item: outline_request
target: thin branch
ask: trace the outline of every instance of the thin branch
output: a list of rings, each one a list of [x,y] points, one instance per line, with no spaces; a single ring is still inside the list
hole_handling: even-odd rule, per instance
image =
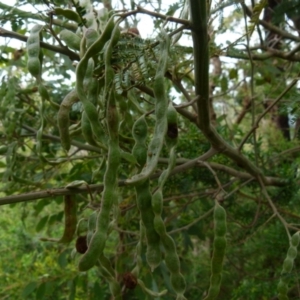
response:
[[[281,222],[283,225],[287,233],[289,240],[291,237],[290,233],[288,229],[288,228],[293,229],[297,231],[299,230],[299,229],[292,226],[288,224],[278,211],[275,205],[270,197],[262,180],[259,179],[261,187],[263,194],[267,200],[269,204],[273,211],[273,212]]]
[[[282,153],[277,154],[271,158],[271,160],[276,161],[282,159],[286,160],[287,158],[287,156],[298,157],[300,152],[300,146],[296,146],[296,147],[289,149],[286,150],[281,152]]]
[[[41,191],[28,193],[17,195],[13,195],[0,198],[0,206],[2,205],[35,200],[48,198],[52,198],[56,196],[69,195],[74,195],[82,193],[95,192],[99,193],[103,191],[105,185],[101,184],[92,184],[90,185],[85,185],[80,187],[74,188],[61,188],[49,189]],[[210,149],[210,150],[201,156],[194,160],[181,165],[174,168],[170,175],[171,176],[185,171],[195,166],[198,160],[204,161],[212,157],[216,153],[214,149]],[[155,179],[159,177],[163,171],[160,171],[150,176],[150,179]],[[121,187],[127,185],[126,180],[118,180],[118,186]]]
[[[238,148],[239,150],[240,151],[245,143],[248,139],[251,134],[259,127],[259,124],[263,117],[285,96],[290,90],[292,88],[296,85],[299,80],[299,78],[295,78],[297,79],[293,79],[292,81],[285,89],[276,99],[271,105],[270,104],[266,110],[259,116],[257,118],[253,126],[243,139],[240,144]]]
[[[19,9],[13,6],[10,6],[0,2],[0,9],[2,9],[7,12],[9,12],[7,15],[11,21],[13,15],[14,18],[20,17],[18,18],[27,19],[33,19],[45,22],[45,23],[49,23],[49,16],[47,16],[40,14],[35,14],[31,12],[27,12]],[[58,26],[74,31],[78,28],[77,24],[70,22],[66,22],[58,19],[54,19],[53,22],[54,25]],[[2,14],[1,18],[3,19],[6,15],[4,13],[4,17]]]
[[[257,167],[246,157],[241,154],[237,150],[227,143],[223,139],[212,125],[210,121],[209,102],[209,59],[208,36],[206,9],[206,1],[200,0],[190,0],[192,28],[192,34],[194,49],[195,90],[198,97],[199,95],[198,106],[199,127],[205,136],[215,149],[228,157],[244,168],[246,170],[254,177],[262,176],[261,170]],[[262,177],[264,181],[264,183],[266,178]]]
[[[267,52],[261,53],[255,53],[251,52],[251,59],[254,60],[260,61],[267,60],[273,57],[275,57],[294,62],[299,62],[300,60],[300,55],[290,51],[289,52],[277,50],[272,48],[266,47],[260,47],[258,48]],[[242,59],[249,60],[249,55],[247,55],[242,51],[240,49],[228,48],[226,52],[222,54],[228,57],[240,59]]]
[[[71,143],[71,145],[75,146],[83,150],[92,151],[98,153],[103,153],[101,148],[93,146],[76,141],[72,140]],[[42,137],[42,138],[47,139],[58,142],[61,142],[61,139],[57,136],[47,134],[43,134]],[[37,130],[27,125],[23,124],[22,127],[27,130],[35,134],[37,133]]]
[[[190,95],[187,90],[186,90],[182,84],[181,79],[177,78],[174,78],[171,73],[167,72],[165,76],[172,81],[173,85],[177,86],[177,87],[181,92],[189,103],[190,101],[191,103],[192,99]],[[197,106],[196,104],[192,106],[195,112],[197,112]]]
[[[256,107],[254,99],[254,68],[255,68],[252,57],[251,58],[250,43],[249,29],[248,27],[246,13],[244,9],[244,18],[245,26],[247,34],[246,35],[246,39],[247,43],[246,48],[249,58],[250,66],[250,74],[251,78],[250,83],[250,92],[251,98],[250,96],[251,106],[251,123],[253,126],[255,122],[256,108]],[[255,129],[253,132],[253,144],[254,148],[255,164],[258,165],[258,155],[257,138],[257,134]],[[240,147],[239,150],[241,149]]]
[[[44,42],[40,42],[40,46],[51,51],[62,54],[67,56],[73,61],[79,61],[80,59],[78,54],[72,51],[67,47],[60,47],[48,44]],[[17,33],[12,31],[7,30],[1,27],[0,28],[0,37],[7,37],[17,39],[24,42],[27,42],[28,37]]]
[[[181,108],[185,108],[189,106],[190,106],[196,102],[197,102],[198,98],[199,97],[196,97],[190,101],[189,102],[178,105],[174,105],[174,108],[177,109]]]
[[[289,33],[270,23],[263,20],[258,20],[258,24],[262,25],[265,28],[275,33],[283,38],[290,39],[294,41],[300,42],[300,38],[299,37]],[[240,3],[243,7],[244,10],[248,17],[252,18],[252,11],[242,0]]]
[[[178,107],[175,107],[176,111],[181,115],[193,123],[198,127],[199,127],[198,119],[196,114],[190,112],[182,107]],[[154,93],[152,89],[144,85],[137,85],[136,88],[150,96],[154,98]],[[199,98],[197,97],[196,97],[197,99]]]
[[[257,179],[250,174],[246,172],[239,171],[233,168],[226,166],[225,165],[213,162],[207,162],[208,165],[214,170],[216,170],[224,172],[241,180],[248,180],[252,181]],[[289,182],[289,180],[282,178],[267,176],[265,178],[265,185],[268,186],[286,186]],[[204,168],[204,166],[200,163],[199,162],[199,158],[198,158],[191,160],[186,159],[182,158],[178,158],[176,162],[177,164],[184,165],[182,168],[192,167],[196,165],[196,166],[200,168]],[[167,164],[169,159],[165,158],[159,158],[159,163]],[[175,169],[177,170],[181,170],[178,165]],[[248,181],[245,183],[248,184]]]
[[[214,209],[215,208],[212,208],[205,213],[194,220],[190,223],[184,226],[173,230],[168,232],[168,234],[172,234],[182,231],[187,230],[194,225],[211,214],[212,214],[212,213]]]
[[[129,16],[134,15],[139,13],[144,14],[146,14],[150,16],[164,20],[173,22],[184,25],[185,27],[189,27],[190,26],[190,22],[188,20],[184,19],[177,18],[170,16],[164,15],[166,14],[161,14],[156,12],[147,10],[141,7],[142,6],[136,6],[138,7],[134,10],[120,14],[119,14],[122,18],[126,18]]]

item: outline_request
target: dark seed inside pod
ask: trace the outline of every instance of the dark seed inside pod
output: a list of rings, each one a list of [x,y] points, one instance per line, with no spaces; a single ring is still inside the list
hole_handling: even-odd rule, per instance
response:
[[[130,289],[134,289],[137,285],[137,279],[132,273],[128,272],[123,275],[123,282],[126,288]]]
[[[76,242],[75,246],[78,253],[83,254],[87,251],[88,248],[87,243],[87,236],[79,236],[76,241]]]
[[[170,138],[174,139],[178,137],[178,128],[177,124],[168,124],[167,135]]]

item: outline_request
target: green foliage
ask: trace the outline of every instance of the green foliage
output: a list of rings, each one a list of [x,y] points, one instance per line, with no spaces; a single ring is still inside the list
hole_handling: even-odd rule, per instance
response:
[[[20,8],[8,6],[0,1],[1,27],[0,66],[0,204],[12,204],[1,207],[0,226],[0,298],[21,299],[196,299],[295,299],[300,297],[298,289],[299,260],[297,253],[300,211],[299,206],[299,132],[299,92],[296,86],[298,78],[298,33],[286,27],[285,18],[289,18],[298,31],[300,24],[295,15],[299,6],[297,1],[285,1],[273,7],[269,16],[266,1],[254,1],[251,10],[236,1],[206,3],[202,1],[176,1],[168,6],[163,1],[140,1],[137,11],[133,1],[122,1],[126,10],[112,7],[110,1],[102,1],[101,5],[88,1],[72,1],[66,6],[60,1],[18,1]],[[141,13],[151,16],[154,33],[149,37],[138,34],[145,25]],[[261,27],[281,26],[272,30],[281,37],[279,43],[262,32]],[[221,45],[222,33],[227,33],[226,39],[238,32],[238,38]],[[14,49],[8,38],[24,41],[19,49]],[[202,63],[204,56],[211,59],[209,74]],[[23,11],[23,3],[34,7],[39,12]],[[204,44],[209,33],[209,44]]]

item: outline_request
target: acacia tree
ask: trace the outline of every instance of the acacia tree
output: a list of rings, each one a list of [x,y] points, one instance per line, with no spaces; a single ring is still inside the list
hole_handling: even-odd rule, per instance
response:
[[[39,218],[36,227],[39,243],[47,246],[41,250],[57,248],[60,265],[65,271],[45,277],[37,266],[30,268],[31,279],[25,278],[23,297],[42,299],[46,297],[97,299],[153,299],[279,299],[298,298],[296,257],[298,242],[298,147],[297,132],[298,114],[297,69],[299,41],[297,20],[294,13],[298,8],[297,1],[224,2],[178,1],[167,7],[161,2],[145,1],[137,3],[121,1],[117,8],[109,1],[71,1],[64,5],[59,1],[34,1],[40,12],[34,13],[0,3],[2,14],[0,34],[2,42],[1,51],[1,165],[2,179],[0,205],[22,202],[28,218]],[[153,36],[146,38],[140,35],[145,14],[153,20]],[[225,45],[219,42],[220,34],[233,32],[238,25],[240,38]],[[15,39],[24,42],[24,49],[13,49],[8,42]],[[9,274],[14,272],[2,261],[3,268]],[[32,0],[18,3],[34,5]]]

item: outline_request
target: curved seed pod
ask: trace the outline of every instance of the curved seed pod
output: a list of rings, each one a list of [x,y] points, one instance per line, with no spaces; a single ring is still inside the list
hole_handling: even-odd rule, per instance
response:
[[[158,266],[161,262],[162,257],[160,247],[160,238],[154,228],[154,214],[151,208],[151,202],[152,198],[149,185],[149,180],[142,183],[135,186],[137,201],[137,205],[141,215],[141,219],[145,228],[145,233],[147,241],[146,259],[152,271]]]
[[[207,296],[203,300],[211,300],[215,299],[218,295],[220,290],[222,274],[223,264],[227,242],[225,236],[227,231],[226,218],[226,212],[224,208],[216,201],[214,211],[214,237],[213,252],[211,264],[211,272],[210,285]]]
[[[180,18],[183,19],[188,19],[189,15],[189,9],[190,11],[189,5],[189,1],[186,0],[184,3],[183,7],[180,13]],[[174,35],[173,34],[172,41],[172,45],[176,44],[178,42],[182,35],[183,31],[181,31],[179,32]]]
[[[149,265],[152,271],[160,264],[161,260],[160,242],[160,238],[154,228],[154,214],[151,208],[151,204],[152,198],[149,185],[149,180],[147,180],[139,184],[135,185],[137,206],[140,212],[142,224],[144,225],[147,244],[146,258]],[[147,124],[144,115],[135,121],[132,130],[132,134],[135,141],[135,144],[132,150],[132,153],[141,167],[145,164],[146,160],[147,152],[147,148],[145,142],[147,138],[148,130]]]
[[[95,106],[92,102],[89,102],[88,100],[85,102],[83,102],[83,107],[87,117],[90,123],[94,136],[104,144],[106,143],[105,139],[106,135],[102,126],[100,123],[97,110]]]
[[[108,281],[110,290],[113,297],[117,300],[117,299],[122,300],[122,296],[120,284],[118,282],[115,278],[116,276],[115,272],[111,265],[110,261],[103,255],[100,255],[99,259],[97,263],[101,272],[107,281]]]
[[[71,92],[67,94],[60,105],[60,106],[57,117],[58,127],[61,140],[62,147],[67,151],[69,150],[71,145],[71,141],[69,133],[69,113],[71,108],[73,104],[79,101],[76,90],[72,90]]]
[[[109,148],[108,153],[107,168],[104,177],[104,188],[102,196],[101,208],[98,215],[96,231],[92,237],[87,252],[82,257],[79,263],[78,267],[80,271],[86,271],[94,266],[97,262],[97,261],[103,257],[103,252],[107,237],[110,218],[110,212],[113,204],[113,200],[118,197],[116,193],[118,173],[118,169],[120,161],[119,138],[118,130],[119,126],[119,120],[116,106],[114,90],[112,88],[109,94],[107,108],[107,125],[109,136],[109,140],[108,144]],[[105,55],[106,61],[106,67],[109,71],[110,67],[110,54],[115,41],[115,36],[119,30],[117,27],[113,30],[111,39],[108,44]],[[113,294],[118,292],[113,290]],[[86,105],[84,101],[82,105]],[[104,82],[107,82],[106,77]]]
[[[40,61],[38,57],[33,57],[30,59],[28,59],[27,65],[28,71],[29,71],[31,75],[37,78],[40,76],[41,70]]]
[[[140,227],[140,231],[139,240],[136,246],[136,264],[134,268],[131,273],[137,278],[138,278],[140,270],[141,270],[143,264],[142,259],[142,245],[145,235],[145,228],[144,228],[142,220],[141,219],[139,223]]]
[[[133,126],[132,130],[132,134],[135,140],[135,144],[132,150],[132,153],[141,167],[146,163],[147,155],[147,150],[145,142],[147,137],[147,131],[148,129],[146,121],[144,116],[143,116],[136,120],[136,121]]]
[[[59,35],[61,40],[66,43],[67,46],[72,49],[75,50],[79,51],[80,50],[81,38],[75,33],[69,30],[65,29],[63,29],[60,33]]]
[[[75,235],[77,223],[77,203],[75,198],[71,195],[65,195],[64,198],[64,214],[65,218],[64,231],[62,237],[59,239],[46,238],[42,238],[39,240],[46,241],[56,242],[63,243],[70,243]]]
[[[81,236],[82,234],[87,232],[88,226],[87,228],[88,224],[86,218],[81,218],[77,223],[76,227],[76,231],[75,232],[76,236]]]
[[[161,297],[167,293],[169,291],[165,290],[164,290],[160,292],[155,292],[147,288],[142,280],[138,279],[137,280],[138,284],[142,289],[143,291],[153,297]]]
[[[174,289],[177,294],[177,299],[185,299],[184,295],[185,287],[185,281],[180,271],[180,265],[174,241],[167,233],[161,215],[163,208],[163,201],[162,188],[175,163],[176,157],[175,152],[176,140],[170,145],[170,159],[168,168],[162,174],[159,179],[159,185],[158,189],[153,196],[146,197],[148,190],[148,186],[142,186],[148,183],[148,178],[156,166],[158,157],[164,140],[164,134],[166,133],[168,121],[167,113],[168,101],[165,93],[164,80],[164,75],[166,68],[166,64],[168,56],[169,39],[164,32],[164,38],[161,47],[161,60],[156,75],[154,85],[154,90],[156,99],[155,112],[156,121],[153,138],[149,144],[148,151],[152,156],[148,155],[146,166],[139,175],[132,178],[129,183],[134,183],[137,193],[137,202],[139,206],[139,197],[141,198],[140,205],[141,216],[145,227],[147,239],[147,251],[155,246],[157,250],[151,258],[155,258],[156,265],[151,266],[147,257],[148,263],[153,269],[161,261],[161,253],[159,253],[159,240],[165,248],[165,262],[171,274],[171,282]],[[142,126],[140,131],[139,126],[133,126],[133,136],[136,141],[133,153],[136,153],[141,162],[144,160],[142,154],[146,151],[144,135],[145,135],[145,126]],[[170,108],[170,122],[177,123],[177,117]],[[149,240],[147,234],[147,230],[152,229],[154,225],[154,232],[150,231],[153,241]],[[152,211],[145,206],[147,197],[151,203]],[[139,125],[143,125],[143,120],[142,118]],[[144,218],[149,222],[145,224]]]
[[[99,33],[94,29],[90,28],[89,27],[85,33],[86,43],[87,48],[91,47],[91,46],[99,37]]]
[[[93,79],[94,63],[94,61],[91,57],[88,61],[85,77],[83,82],[84,88],[86,95],[87,95],[89,91],[89,87],[92,79]]]
[[[162,31],[162,37],[160,45],[161,46],[160,57],[156,74],[153,87],[154,92],[156,101],[155,104],[155,116],[156,120],[153,137],[149,144],[148,149],[148,153],[146,165],[140,173],[125,181],[128,184],[135,184],[142,181],[147,179],[152,174],[155,169],[157,165],[159,156],[163,145],[165,134],[167,130],[167,116],[168,100],[166,94],[164,82],[164,76],[166,71],[170,41],[168,36],[165,31]]]
[[[166,136],[166,142],[168,146],[168,147],[172,147],[172,145],[177,143],[178,133],[178,128],[177,121],[178,123],[177,116],[177,112],[175,108],[173,106],[172,102],[170,102],[168,107],[167,114],[167,118],[168,124]]]
[[[50,100],[50,97],[48,92],[44,85],[41,82],[38,87],[38,90],[41,97],[45,100]],[[58,106],[59,108],[59,105],[56,104],[55,106],[57,107]]]
[[[291,241],[292,246],[297,247],[298,247],[298,246],[300,239],[299,232],[296,233],[292,236]]]
[[[76,89],[79,97],[83,105],[84,110],[86,113],[91,125],[94,135],[98,139],[103,143],[105,143],[105,134],[103,134],[103,130],[98,119],[98,113],[95,105],[91,103],[88,99],[84,89],[84,80],[86,73],[88,65],[89,58],[95,55],[101,51],[105,44],[110,38],[115,26],[114,19],[115,18],[111,17],[108,22],[103,32],[97,40],[88,48],[86,52],[77,66],[76,73]]]
[[[95,146],[99,146],[98,145],[94,138],[93,133],[90,122],[85,111],[82,112],[81,123],[81,128],[83,136],[88,144]]]
[[[88,222],[88,226],[87,239],[87,243],[89,246],[90,242],[90,241],[96,229],[97,219],[97,214],[98,214],[95,210],[89,217]]]
[[[171,236],[166,232],[165,225],[161,217],[163,197],[162,192],[162,185],[160,185],[158,190],[154,194],[152,197],[152,208],[155,214],[154,223],[154,227],[157,233],[159,234],[161,242],[164,247],[165,251],[165,262],[167,267],[171,274],[171,283],[173,288],[177,294],[177,299],[185,299],[184,294],[186,286],[184,278],[180,272],[180,264],[178,254],[177,256],[176,246]],[[164,172],[170,172],[171,168]],[[164,179],[161,183],[162,184],[164,183]]]
[[[294,263],[294,261],[297,256],[297,247],[299,243],[300,238],[299,236],[299,232],[297,232],[291,237],[290,242],[290,246],[288,250],[287,255],[284,261],[282,270],[281,274],[281,278],[277,287],[278,295],[278,299],[281,300],[287,300],[289,299],[287,295],[288,291],[289,275],[291,273]]]
[[[86,71],[86,75],[83,83],[86,94],[87,99],[95,105],[97,105],[98,101],[99,94],[100,90],[100,82],[93,76],[94,70],[94,65],[95,65],[93,57],[88,60],[87,70]]]
[[[34,76],[39,82],[41,79],[41,57],[40,40],[41,31],[43,28],[43,26],[37,24],[31,29],[30,34],[27,41],[27,50],[28,58],[27,65],[28,69],[32,76]]]
[[[77,204],[76,199],[74,196],[70,195],[66,195],[64,198],[64,209],[65,221],[64,232],[62,237],[59,241],[59,242],[64,243],[68,243],[72,241],[74,235],[76,230],[77,220]]]
[[[64,9],[59,7],[55,7],[57,8],[54,8],[54,12],[56,15],[60,15],[72,21],[75,21],[77,23],[81,23],[81,19],[79,15],[74,11],[70,9]]]

